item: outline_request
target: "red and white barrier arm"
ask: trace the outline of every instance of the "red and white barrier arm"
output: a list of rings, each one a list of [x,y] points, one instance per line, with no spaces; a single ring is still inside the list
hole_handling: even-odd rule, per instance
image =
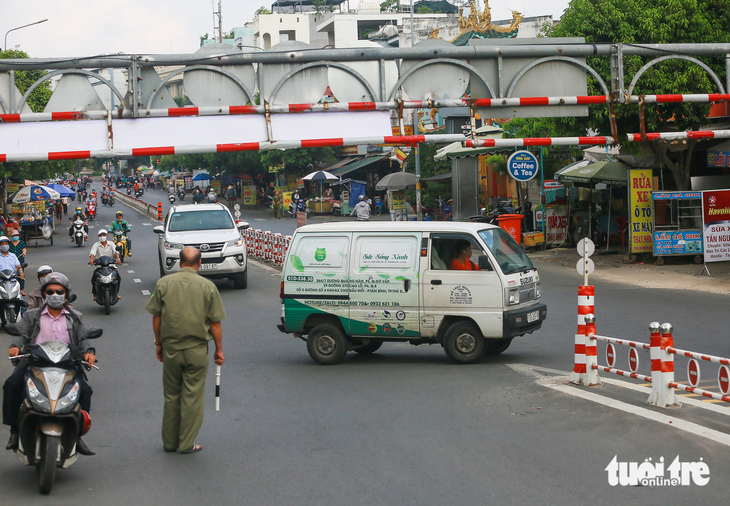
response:
[[[655,140],[669,140],[704,139],[717,139],[730,138],[730,130],[718,130],[714,131],[698,131],[676,132],[646,133],[646,140],[652,141]],[[629,142],[639,142],[643,140],[641,133],[632,133],[627,135]]]
[[[657,95],[644,95],[643,98],[644,103],[702,103],[726,101],[730,100],[730,94],[661,94]],[[632,95],[629,99],[631,104],[639,103],[642,97],[637,95]]]
[[[648,376],[617,369],[604,366],[596,365],[591,366],[599,371],[607,372],[621,376],[629,377],[647,382],[651,382],[652,378]]]
[[[636,348],[650,349],[650,345],[645,343],[630,341],[607,337],[606,336],[592,335],[591,338],[595,340],[614,344],[623,345]]]
[[[696,359],[720,364],[730,366],[730,359],[709,355],[700,354],[671,347],[667,347],[666,350],[667,352],[672,354],[684,356]]]
[[[730,402],[730,396],[728,396],[716,393],[685,385],[671,381],[667,383],[669,387],[674,389],[683,390],[690,393],[694,393],[706,397],[719,400],[726,402]]]
[[[490,147],[517,147],[540,146],[559,146],[582,145],[611,145],[615,143],[613,137],[603,136],[596,136],[592,137],[567,137],[533,138],[505,139],[467,139],[461,142],[463,147],[471,147],[475,148]]]

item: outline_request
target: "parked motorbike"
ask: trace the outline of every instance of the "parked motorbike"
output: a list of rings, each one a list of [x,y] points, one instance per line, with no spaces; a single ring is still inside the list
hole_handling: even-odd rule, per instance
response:
[[[177,191],[177,196],[181,201],[184,200],[185,196],[185,190],[181,188],[180,187]]]
[[[114,230],[112,239],[121,261],[128,255],[127,234],[132,231],[129,227],[123,231],[118,230]]]
[[[104,307],[106,316],[110,314],[110,308],[118,302],[118,275],[116,267],[114,265],[115,259],[107,256],[103,256],[94,260],[94,265],[100,266],[95,271],[100,271],[100,275],[97,279],[95,283],[96,302],[100,305]]]
[[[513,209],[510,202],[498,202],[494,209],[488,212],[483,207],[482,214],[469,217],[469,221],[474,222],[488,223],[491,224],[498,225],[498,217],[505,214],[513,214]]]
[[[22,308],[27,306],[27,302],[23,299],[20,285],[19,276],[16,270],[12,269],[0,270],[0,321],[4,327],[7,323],[15,323],[17,320]],[[20,266],[24,268],[28,265],[24,263]]]
[[[42,495],[50,493],[54,485],[56,468],[69,468],[78,458],[76,443],[79,437],[85,435],[91,427],[91,420],[88,413],[79,408],[79,389],[80,365],[90,368],[83,358],[66,343],[59,341],[46,341],[39,344],[33,344],[12,359],[15,364],[21,359],[27,359],[29,363],[24,380],[27,395],[20,408],[18,429],[19,441],[16,457],[24,464],[38,468],[39,490]],[[85,334],[86,339],[94,339],[102,336],[102,329],[90,327]],[[7,325],[5,331],[14,336],[22,335],[16,325]]]
[[[296,218],[298,212],[302,212],[306,213],[306,203],[304,199],[300,199],[297,201],[292,200],[292,201],[288,210],[287,211],[292,218]]]
[[[89,219],[89,220],[93,220],[96,216],[96,204],[90,201],[88,201],[86,207],[86,214]]]
[[[73,221],[73,236],[75,244],[79,247],[84,243],[84,232],[85,234],[84,225],[84,221],[80,219],[76,219],[78,220]]]

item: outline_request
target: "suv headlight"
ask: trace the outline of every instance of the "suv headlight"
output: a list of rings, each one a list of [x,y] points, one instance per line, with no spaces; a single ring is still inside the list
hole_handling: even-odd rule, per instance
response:
[[[507,288],[505,296],[506,305],[512,305],[519,304],[520,300],[520,290],[518,286],[513,288]]]
[[[227,246],[232,247],[239,247],[243,245],[243,241],[242,238],[238,238],[231,241],[227,242]]]
[[[184,246],[182,244],[174,243],[169,242],[165,241],[164,246],[167,250],[183,249]]]

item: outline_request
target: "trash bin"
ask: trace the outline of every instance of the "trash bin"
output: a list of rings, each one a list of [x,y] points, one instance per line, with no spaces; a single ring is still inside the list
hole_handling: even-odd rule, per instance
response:
[[[518,244],[521,244],[521,223],[524,215],[519,214],[505,214],[497,217],[498,222],[500,227],[509,233]]]

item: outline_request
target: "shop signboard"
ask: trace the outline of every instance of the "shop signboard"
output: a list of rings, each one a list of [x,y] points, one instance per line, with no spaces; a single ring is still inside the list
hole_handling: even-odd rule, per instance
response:
[[[730,152],[726,151],[718,152],[711,152],[707,151],[707,167],[730,167]]]
[[[217,194],[221,194],[221,182],[218,180],[211,180],[210,182],[210,186],[216,193]]]
[[[284,210],[288,210],[290,208],[292,197],[293,192],[289,191],[285,191],[282,193],[283,199],[283,208]]]
[[[663,232],[653,231],[654,239],[654,256],[682,255],[697,255],[701,254],[703,250],[702,239],[702,233],[698,231],[661,231]]]
[[[651,253],[653,250],[652,219],[651,214],[652,204],[651,200],[652,180],[652,169],[629,169],[629,189],[630,237],[631,253]]]
[[[510,156],[507,163],[507,168],[510,175],[513,179],[519,182],[526,182],[534,178],[539,173],[539,164],[537,158],[533,154],[528,151],[517,151]]]
[[[19,183],[12,183],[8,182],[7,185],[7,193],[9,194],[18,191],[19,187]]]
[[[568,210],[567,206],[553,206],[544,210],[546,242],[550,245],[560,245],[566,241],[568,226]]]
[[[704,238],[704,258],[706,263],[730,260],[730,190],[708,190],[702,192],[702,203]]]
[[[390,210],[401,210],[405,209],[405,193],[402,191],[393,191],[391,196],[390,203]]]
[[[257,190],[256,186],[243,186],[243,205],[255,205],[256,203]]]

